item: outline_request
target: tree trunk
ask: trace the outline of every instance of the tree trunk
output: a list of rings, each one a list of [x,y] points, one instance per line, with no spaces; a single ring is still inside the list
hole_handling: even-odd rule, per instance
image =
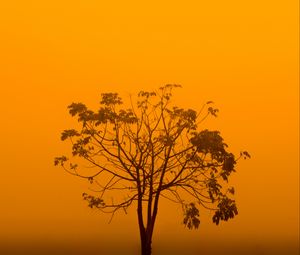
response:
[[[152,253],[152,234],[147,231],[145,231],[145,236],[144,234],[142,238],[141,236],[141,255],[151,255]]]

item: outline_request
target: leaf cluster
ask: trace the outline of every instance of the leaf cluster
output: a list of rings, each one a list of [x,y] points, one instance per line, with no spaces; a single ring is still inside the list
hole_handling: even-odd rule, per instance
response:
[[[218,210],[216,210],[214,215],[213,218],[213,222],[217,225],[219,224],[220,220],[224,221],[228,221],[230,219],[234,218],[235,215],[238,215],[238,212],[235,201],[225,196],[221,199],[218,204]]]
[[[184,225],[188,227],[189,229],[193,229],[193,228],[197,229],[199,226],[200,225],[199,212],[198,208],[196,207],[194,203],[190,203],[190,204],[184,206],[184,219],[183,221]]]

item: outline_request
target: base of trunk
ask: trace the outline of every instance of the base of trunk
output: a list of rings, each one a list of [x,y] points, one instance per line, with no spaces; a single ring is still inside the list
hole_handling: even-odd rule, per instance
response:
[[[143,240],[142,243],[142,255],[150,255],[152,254],[151,239],[150,241],[146,240]]]

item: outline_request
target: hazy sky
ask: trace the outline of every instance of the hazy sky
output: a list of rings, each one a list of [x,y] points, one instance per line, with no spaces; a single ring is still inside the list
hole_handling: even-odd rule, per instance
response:
[[[117,214],[112,223],[108,225],[109,217],[89,209],[80,195],[89,188],[88,183],[68,175],[61,169],[53,167],[53,157],[69,152],[69,145],[60,141],[60,131],[74,127],[76,121],[69,118],[66,107],[73,101],[81,101],[92,107],[97,105],[101,93],[115,91],[125,95],[139,91],[154,89],[166,83],[177,83],[183,86],[175,98],[178,105],[199,109],[204,101],[213,100],[220,111],[219,117],[205,122],[205,128],[220,130],[233,152],[248,150],[253,158],[240,163],[232,179],[237,191],[236,198],[239,210],[238,217],[217,227],[212,224],[209,213],[203,211],[201,226],[199,231],[188,231],[182,224],[181,208],[164,201],[161,205],[154,236],[154,255],[201,254],[296,254],[299,247],[299,70],[298,1],[232,1],[152,1],[148,3],[137,1],[67,1],[10,0],[0,4],[0,96],[1,121],[0,236],[0,252],[7,254],[41,254],[41,250],[50,254],[86,254],[87,249],[92,254],[133,254],[138,251],[139,241],[135,207],[129,211],[129,215]]]

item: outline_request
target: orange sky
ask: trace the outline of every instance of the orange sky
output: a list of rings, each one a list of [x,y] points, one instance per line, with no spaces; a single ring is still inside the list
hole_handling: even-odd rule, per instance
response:
[[[53,166],[54,157],[68,152],[68,145],[60,142],[60,132],[76,123],[67,114],[66,106],[75,101],[81,101],[91,106],[96,106],[102,92],[115,91],[124,95],[141,90],[154,89],[166,83],[177,83],[183,85],[176,98],[178,105],[199,109],[203,101],[213,100],[220,109],[220,116],[205,123],[206,127],[220,130],[233,152],[248,150],[252,156],[251,160],[241,162],[232,180],[237,190],[236,197],[240,213],[236,219],[217,227],[212,224],[208,213],[203,212],[203,218],[200,230],[191,232],[183,228],[180,208],[167,203],[162,204],[154,236],[154,252],[165,255],[183,251],[189,255],[213,251],[234,254],[243,249],[252,254],[278,254],[287,247],[292,255],[297,253],[299,234],[299,68],[298,2],[294,1],[152,1],[148,3],[137,1],[36,1],[11,1],[0,3],[0,77],[1,138],[0,219],[0,249],[8,249],[8,244],[16,244],[29,250],[33,247],[66,247],[72,249],[77,246],[83,249],[93,246],[106,255],[113,255],[120,249],[126,254],[134,253],[138,248],[138,230],[134,207],[126,217],[120,212],[109,225],[109,217],[90,210],[81,198],[81,193],[88,190],[88,184],[68,175],[60,169]]]

